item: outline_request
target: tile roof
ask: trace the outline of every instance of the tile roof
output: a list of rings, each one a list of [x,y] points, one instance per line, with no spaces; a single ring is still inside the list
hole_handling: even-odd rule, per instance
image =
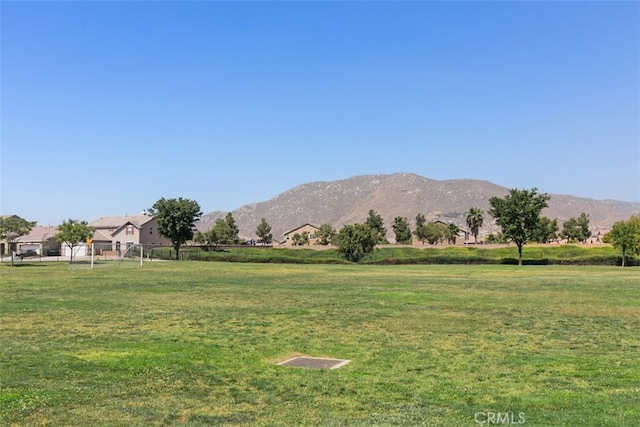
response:
[[[40,242],[53,237],[58,233],[57,227],[53,226],[36,226],[31,229],[30,233],[15,240],[19,242]]]
[[[123,216],[109,216],[101,217],[88,224],[96,228],[111,228],[115,229],[119,228],[125,224],[130,223],[134,225],[139,228],[140,227],[153,219],[153,217],[148,215],[127,215]]]
[[[11,217],[20,218],[19,216],[15,215],[0,215],[0,219],[13,218]]]
[[[284,235],[285,235],[296,232],[297,231],[303,228],[308,226],[314,228],[312,229],[318,230],[319,228],[309,223],[304,223],[306,224],[297,227],[291,230],[284,233]]]
[[[93,235],[92,238],[94,241],[110,241],[113,239],[112,238],[110,234],[100,230],[95,230]]]

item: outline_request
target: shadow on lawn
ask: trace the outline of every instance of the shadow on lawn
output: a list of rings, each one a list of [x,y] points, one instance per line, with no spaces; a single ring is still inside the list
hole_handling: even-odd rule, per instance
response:
[[[4,263],[3,261],[3,267],[10,268],[18,268],[23,267],[21,268],[34,267],[44,267],[48,266],[44,263],[39,262],[37,263],[26,263],[19,261],[20,262],[15,262],[12,266],[10,262],[8,263]]]

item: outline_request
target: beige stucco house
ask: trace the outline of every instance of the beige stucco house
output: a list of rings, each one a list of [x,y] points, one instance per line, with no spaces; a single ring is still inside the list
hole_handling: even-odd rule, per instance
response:
[[[34,251],[40,256],[58,255],[61,248],[61,243],[57,241],[56,236],[59,233],[57,227],[53,226],[34,226],[28,234],[17,239],[17,252],[24,253],[27,251]]]
[[[456,240],[455,244],[466,244],[470,243],[470,239],[471,235],[470,231],[467,230],[459,227],[460,229],[458,236],[460,238],[456,238]],[[440,220],[435,220],[434,223],[443,225],[447,227],[450,226],[448,225],[450,224]]]
[[[102,217],[88,224],[94,228],[94,232],[92,240],[96,254],[101,254],[105,252],[110,252],[117,255],[122,253],[132,246],[141,244],[145,246],[170,246],[172,242],[158,233],[156,220],[152,216],[143,214],[141,215],[110,216]]]
[[[294,236],[297,234],[301,235],[306,232],[309,236],[309,244],[311,245],[315,243],[317,239],[316,234],[319,228],[309,223],[303,225],[293,229],[284,233],[284,240],[281,244],[294,246]]]
[[[22,253],[28,251],[34,251],[39,255],[46,255],[50,253],[59,251],[60,245],[55,238],[57,231],[57,227],[47,226],[39,226],[35,225],[27,235],[16,237],[13,240],[12,244],[5,240],[0,241],[0,254],[3,256],[10,255],[12,251],[18,253]],[[16,215],[1,215],[0,220],[11,218],[22,218]]]

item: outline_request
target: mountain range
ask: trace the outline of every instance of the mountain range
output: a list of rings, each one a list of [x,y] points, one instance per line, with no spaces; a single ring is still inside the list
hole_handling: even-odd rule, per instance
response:
[[[434,180],[410,173],[355,176],[347,179],[306,183],[290,189],[266,201],[244,205],[231,212],[240,230],[240,236],[247,239],[255,238],[255,230],[263,217],[271,225],[274,239],[281,240],[284,233],[307,223],[317,226],[326,223],[332,224],[338,231],[345,224],[364,222],[370,209],[374,210],[384,219],[389,238],[393,238],[391,227],[394,218],[398,216],[406,217],[413,229],[416,214],[423,213],[428,221],[453,222],[466,230],[465,214],[471,206],[485,210],[484,224],[480,231],[481,236],[500,230],[487,212],[490,208],[489,199],[494,196],[503,197],[509,193],[508,188],[482,180],[464,179]],[[609,230],[614,221],[625,220],[634,214],[640,214],[640,203],[611,200],[598,200],[567,195],[549,194],[551,200],[541,214],[552,219],[557,218],[560,229],[563,222],[572,217],[578,217],[583,211],[589,215],[591,228],[594,233]],[[206,230],[213,226],[216,219],[224,217],[228,212],[214,211],[204,215],[196,226],[200,230]]]

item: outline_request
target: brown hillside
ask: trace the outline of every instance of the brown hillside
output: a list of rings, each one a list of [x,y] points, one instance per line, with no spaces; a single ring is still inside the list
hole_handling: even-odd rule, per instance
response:
[[[263,216],[271,224],[274,238],[280,240],[285,232],[306,223],[317,225],[330,222],[337,230],[344,225],[364,221],[371,208],[383,217],[391,239],[391,224],[396,216],[406,217],[413,228],[417,213],[423,213],[428,221],[438,220],[455,223],[465,229],[464,214],[470,207],[479,207],[485,211],[489,209],[489,199],[494,196],[502,197],[508,193],[508,188],[485,181],[465,179],[445,180],[433,180],[409,173],[399,173],[388,175],[373,175],[357,176],[337,181],[308,183],[292,188],[267,201],[242,206],[232,212],[240,229],[240,235],[245,238],[254,238],[256,227]],[[591,227],[594,232],[608,230],[615,221],[629,218],[632,213],[640,213],[640,203],[621,202],[609,200],[601,201],[565,195],[551,195],[549,206],[542,214],[548,217],[557,218],[560,225],[568,218],[578,216],[583,212],[589,213]],[[205,230],[211,227],[217,218],[222,218],[227,213],[217,211],[206,214],[198,225],[198,229]],[[479,232],[484,235],[497,230],[489,215],[485,213],[485,224]]]

